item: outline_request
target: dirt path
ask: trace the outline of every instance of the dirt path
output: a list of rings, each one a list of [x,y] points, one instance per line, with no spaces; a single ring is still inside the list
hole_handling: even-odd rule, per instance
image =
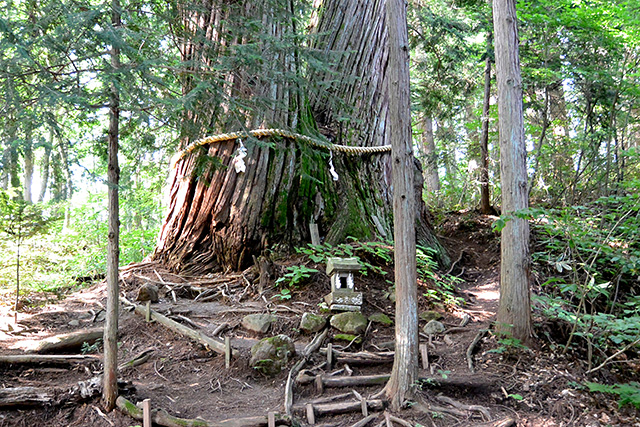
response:
[[[512,419],[520,426],[565,426],[634,425],[628,413],[616,411],[614,401],[596,401],[593,396],[575,389],[571,384],[580,381],[579,372],[574,372],[573,361],[556,355],[543,344],[539,349],[510,354],[490,333],[480,340],[472,359],[474,372],[469,371],[468,347],[482,331],[490,329],[498,304],[499,248],[496,237],[490,229],[491,218],[480,217],[470,220],[461,215],[445,224],[445,240],[457,261],[451,273],[464,279],[457,292],[467,303],[457,309],[448,309],[421,295],[420,310],[438,310],[448,332],[434,337],[429,348],[429,368],[420,370],[422,380],[415,403],[397,415],[417,426],[491,426],[501,420]],[[218,338],[229,337],[237,352],[229,369],[225,369],[224,358],[187,339],[127,311],[123,311],[120,323],[120,360],[127,361],[144,350],[153,350],[147,362],[122,374],[130,401],[141,401],[149,397],[154,408],[162,407],[173,415],[186,418],[200,417],[215,421],[231,418],[266,415],[269,411],[282,412],[287,370],[274,377],[266,377],[248,367],[249,349],[261,336],[249,333],[240,327],[241,317],[252,312],[272,312],[278,317],[277,326],[269,334],[286,333],[294,339],[299,350],[312,338],[297,330],[303,311],[321,313],[317,304],[328,290],[328,278],[318,274],[313,283],[295,292],[290,300],[273,299],[276,289],[261,298],[253,285],[257,277],[248,273],[215,287],[222,294],[213,301],[202,303],[193,301],[194,296],[173,285],[177,303],[168,291],[153,308],[168,315],[185,317],[210,336],[222,323],[229,326],[218,334]],[[104,289],[103,284],[80,291],[57,303],[27,309],[21,314],[19,325],[9,328],[12,318],[8,304],[0,304],[0,354],[18,354],[27,343],[49,335],[102,324]],[[95,426],[128,427],[137,423],[117,411],[105,414],[97,398],[78,405],[44,408],[0,409],[0,426]],[[69,387],[100,372],[100,363],[72,366],[0,365],[0,387]],[[393,303],[387,298],[389,286],[384,277],[362,276],[357,284],[365,294],[364,315],[382,312],[393,318]],[[378,351],[387,349],[394,338],[394,328],[372,323],[360,347],[329,337],[335,348],[351,351]],[[354,375],[388,374],[392,366],[334,366],[330,371],[322,365],[326,358],[318,354],[305,366],[317,374],[340,376],[350,372]],[[160,276],[168,282],[178,283],[181,279],[153,264],[125,276],[124,291],[129,299],[135,299],[135,293],[144,280]],[[358,412],[317,418],[318,425],[349,426],[363,418]],[[313,386],[297,386],[294,390],[295,404],[303,403],[319,397]],[[380,386],[356,388],[361,395],[368,397],[378,393]],[[322,397],[349,392],[348,389],[325,389]],[[471,321],[464,327],[459,326],[467,314]]]

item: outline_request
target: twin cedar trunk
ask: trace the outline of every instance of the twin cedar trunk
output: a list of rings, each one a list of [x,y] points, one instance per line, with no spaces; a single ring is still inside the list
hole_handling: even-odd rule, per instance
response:
[[[154,256],[176,270],[197,273],[226,268],[241,269],[253,263],[253,256],[268,250],[300,246],[310,242],[309,222],[317,223],[325,243],[336,244],[351,236],[361,239],[391,239],[393,235],[391,160],[389,153],[354,156],[313,148],[296,140],[271,138],[261,141],[254,139],[242,141],[247,148],[246,172],[237,174],[231,163],[239,145],[238,141],[211,144],[181,159],[171,171],[169,209]],[[241,91],[248,98],[271,94],[275,105],[298,105],[296,111],[283,116],[271,111],[252,111],[244,126],[267,123],[272,127],[295,128],[298,122],[314,122],[322,132],[335,143],[356,146],[388,146],[387,131],[389,116],[386,34],[384,30],[384,0],[366,4],[352,0],[334,0],[324,4],[318,20],[315,50],[326,54],[331,63],[322,70],[312,70],[310,79],[319,89],[307,88],[309,103],[302,106],[289,82],[261,82],[250,92]],[[417,210],[416,231],[419,244],[436,249],[440,262],[445,266],[449,260],[429,226],[426,208],[422,200],[422,175],[418,161],[413,160],[412,170],[415,180],[412,195]],[[194,20],[203,24],[202,34],[222,34],[221,21],[213,19]],[[201,111],[187,113],[190,129],[207,128],[197,120],[220,123],[225,120],[204,119]],[[185,62],[202,54],[193,43],[186,41]],[[293,26],[284,21],[272,24],[281,26],[278,34],[291,33]],[[296,62],[275,61],[273,68],[284,67],[290,73]],[[267,15],[268,11],[256,2],[250,12]],[[328,171],[330,158],[340,179],[334,181]],[[230,86],[230,95],[236,96],[239,92]],[[227,132],[234,129],[222,128],[217,133]],[[185,81],[186,92],[191,82]],[[208,27],[216,24],[216,32]],[[214,13],[223,13],[223,7]]]

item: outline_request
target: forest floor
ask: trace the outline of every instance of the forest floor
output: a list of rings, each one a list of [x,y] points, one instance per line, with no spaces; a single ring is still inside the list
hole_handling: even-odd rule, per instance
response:
[[[466,302],[458,307],[435,304],[424,296],[426,284],[420,284],[419,310],[437,310],[447,330],[427,344],[430,368],[419,367],[421,380],[415,401],[406,409],[392,415],[418,426],[640,426],[637,410],[619,407],[613,396],[589,393],[580,386],[586,379],[584,362],[576,354],[563,355],[546,337],[557,337],[562,328],[534,315],[537,337],[535,346],[525,350],[508,347],[490,332],[498,304],[499,286],[499,240],[489,227],[493,219],[477,215],[452,214],[439,232],[456,263],[452,272],[464,280],[455,293]],[[152,408],[162,408],[175,417],[192,419],[199,417],[214,422],[283,412],[286,377],[298,356],[276,377],[267,377],[248,366],[251,346],[263,337],[244,330],[240,324],[245,314],[270,312],[279,318],[268,335],[283,333],[293,338],[299,353],[313,338],[297,329],[303,312],[322,314],[318,304],[329,291],[329,278],[318,272],[306,286],[295,289],[290,299],[280,300],[273,285],[258,294],[258,271],[201,277],[177,276],[153,262],[121,268],[122,292],[133,302],[142,283],[153,283],[160,286],[161,300],[151,308],[219,340],[229,337],[234,352],[229,369],[225,367],[225,357],[124,308],[120,314],[119,361],[128,361],[147,349],[150,356],[146,362],[122,371],[123,395],[133,403],[150,399]],[[0,403],[6,389],[30,387],[56,396],[54,403],[47,405],[0,407],[0,426],[134,426],[143,424],[116,410],[105,414],[99,398],[65,400],[65,390],[72,390],[78,383],[100,374],[101,362],[97,360],[69,365],[33,364],[0,364]],[[23,354],[47,336],[102,326],[104,317],[105,282],[69,294],[58,300],[54,294],[30,294],[14,325],[9,294],[0,299],[0,355]],[[320,393],[313,384],[294,386],[294,418],[302,425],[308,425],[304,404],[340,394],[342,400],[355,401],[356,391],[368,400],[381,390],[382,385],[327,388]],[[356,276],[356,287],[364,293],[363,314],[384,313],[393,319],[394,311],[386,276]],[[370,323],[360,345],[335,340],[335,330],[330,330],[327,340],[336,350],[380,352],[389,349],[394,337],[394,327]],[[325,356],[314,352],[304,367],[313,375],[351,376],[389,374],[391,363],[367,366],[337,362],[328,370]],[[341,414],[316,416],[315,425],[349,426],[365,418],[359,411]],[[475,372],[470,372],[467,354],[469,346],[483,330],[490,330],[480,341],[473,358]],[[303,262],[300,256],[275,261],[276,270]],[[384,411],[367,425],[386,425]],[[99,355],[99,345],[85,346],[83,351]],[[466,316],[470,320],[464,327],[459,326]],[[322,271],[325,265],[308,265]],[[602,369],[599,375],[613,375]],[[67,353],[80,354],[77,348]]]

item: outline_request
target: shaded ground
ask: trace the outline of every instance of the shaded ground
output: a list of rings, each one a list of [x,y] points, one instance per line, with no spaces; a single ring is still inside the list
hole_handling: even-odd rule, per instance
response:
[[[577,389],[576,384],[583,382],[584,364],[551,350],[549,343],[540,339],[538,348],[516,352],[506,348],[489,333],[482,339],[473,359],[475,372],[469,370],[467,352],[470,344],[482,330],[489,330],[498,304],[499,248],[497,239],[490,229],[491,217],[452,214],[442,228],[443,239],[456,261],[450,273],[464,279],[456,293],[467,302],[458,308],[436,303],[422,296],[419,304],[422,311],[436,309],[442,316],[447,332],[434,338],[429,351],[430,367],[419,375],[430,380],[422,382],[416,404],[396,415],[413,423],[426,426],[489,425],[510,417],[520,426],[640,426],[636,412],[629,409],[618,410],[616,402],[606,395],[592,395]],[[185,418],[201,417],[211,421],[263,415],[270,411],[281,412],[288,369],[271,379],[248,367],[251,346],[261,337],[245,331],[239,324],[245,314],[271,312],[279,318],[270,335],[285,333],[292,337],[299,351],[313,338],[298,331],[300,316],[306,311],[322,314],[318,304],[329,290],[329,281],[325,274],[315,274],[309,284],[295,291],[292,299],[282,300],[275,296],[277,289],[270,285],[261,296],[258,291],[258,273],[254,268],[238,274],[203,277],[182,277],[171,274],[157,264],[147,263],[122,269],[123,291],[129,300],[134,300],[140,285],[148,281],[159,285],[162,294],[161,301],[151,307],[211,336],[229,337],[236,352],[229,369],[225,368],[224,357],[124,309],[120,323],[120,361],[126,361],[145,350],[154,350],[146,363],[123,372],[127,398],[135,403],[149,397],[153,406],[163,408],[173,415]],[[103,283],[75,293],[53,304],[37,305],[38,295],[19,315],[19,325],[14,325],[9,300],[0,301],[0,354],[20,354],[37,340],[54,334],[102,325],[105,291]],[[0,426],[132,426],[142,424],[116,411],[104,414],[98,398],[81,403],[42,408],[0,409]],[[25,387],[68,387],[100,373],[100,362],[74,366],[0,365],[0,388]],[[356,278],[356,286],[364,292],[363,314],[382,312],[392,317],[394,313],[386,277],[371,274]],[[339,341],[329,334],[335,348],[351,351],[365,350],[374,352],[389,348],[395,336],[392,327],[371,323],[360,346]],[[391,365],[368,367],[338,365],[326,373],[321,364],[326,360],[318,354],[305,366],[316,373],[366,375],[390,373]],[[359,413],[317,417],[316,424],[348,426],[363,418]],[[295,404],[319,398],[314,387],[297,385],[294,390]],[[442,395],[460,404],[481,406],[487,412],[457,409],[444,401]],[[300,258],[276,260],[276,270],[284,271],[283,265],[295,265],[304,261]],[[356,388],[365,397],[380,392],[380,386]],[[350,389],[325,389],[323,396],[348,392]],[[430,284],[420,283],[420,294],[426,293]],[[465,327],[458,326],[467,315],[470,321]],[[304,426],[306,418],[300,414],[297,418]],[[381,417],[369,425],[379,425]],[[554,328],[546,323],[541,328]]]

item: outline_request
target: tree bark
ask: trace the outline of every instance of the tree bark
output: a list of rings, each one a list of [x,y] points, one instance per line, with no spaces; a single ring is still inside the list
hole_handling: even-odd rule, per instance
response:
[[[481,155],[480,170],[480,212],[485,215],[495,214],[495,210],[491,205],[490,199],[489,176],[489,152],[488,148],[489,130],[490,97],[491,91],[491,57],[490,53],[492,41],[492,34],[489,30],[487,37],[487,49],[485,61],[483,110],[482,115],[482,126],[480,144]]]
[[[395,356],[391,376],[385,388],[385,395],[390,400],[392,409],[398,411],[403,405],[405,400],[412,397],[418,372],[418,316],[417,307],[416,236],[415,229],[416,215],[414,187],[413,160],[411,132],[409,57],[406,4],[404,0],[388,0],[386,6],[387,27],[389,34],[389,105],[390,111],[389,118],[388,137],[392,146],[392,166],[394,229],[395,242],[394,253],[396,297],[395,336]]]
[[[117,347],[119,300],[119,194],[118,188],[120,172],[118,162],[120,99],[116,83],[112,80],[109,90],[109,115],[110,119],[108,134],[108,210],[109,214],[107,260],[107,290],[106,321],[104,332],[104,365],[103,392],[102,396],[106,410],[111,412],[115,407],[118,394],[117,377]],[[116,74],[120,67],[120,50],[115,41],[111,48],[112,79],[117,79]],[[121,8],[119,0],[112,0],[112,27],[115,33],[121,25]]]
[[[500,296],[496,330],[527,343],[531,341],[530,286],[529,224],[527,219],[517,217],[517,213],[528,208],[528,193],[526,163],[526,150],[523,119],[522,88],[519,60],[516,9],[515,0],[494,0],[493,4],[496,60],[496,71],[498,87],[499,121],[499,132],[501,156],[502,214],[510,216],[502,231],[501,244],[501,273]]]
[[[223,268],[241,269],[253,262],[253,256],[273,247],[286,249],[310,242],[309,222],[317,223],[325,243],[338,244],[349,236],[368,240],[392,237],[391,171],[390,156],[386,154],[352,156],[315,148],[292,138],[268,139],[246,138],[242,141],[247,150],[245,172],[237,172],[232,165],[241,143],[237,140],[208,144],[177,161],[170,174],[169,211],[161,231],[154,257],[174,269],[195,274]],[[238,98],[258,106],[250,113],[223,102],[222,110],[205,117],[203,105],[186,113],[183,128],[183,146],[205,131],[218,133],[245,127],[269,125],[320,137],[315,127],[336,143],[358,146],[387,146],[385,134],[388,109],[385,72],[387,61],[382,0],[368,6],[353,0],[330,0],[321,8],[314,51],[345,58],[330,65],[336,69],[311,73],[308,79],[319,85],[309,96],[309,105],[301,103],[297,84],[290,80],[264,77],[271,73],[283,75],[299,75],[295,49],[279,51],[267,41],[262,46],[266,70],[262,70],[263,77],[247,87],[248,71],[242,63],[230,71],[225,90],[228,98]],[[247,18],[267,22],[268,38],[249,33],[241,38],[218,40],[214,45],[229,49],[238,44],[259,40],[283,40],[297,35],[289,12],[288,19],[273,19],[273,10],[289,10],[289,3],[258,1],[239,11]],[[209,43],[227,32],[229,9],[215,1],[207,3],[208,15],[184,9],[184,19],[192,26],[199,21],[197,33],[210,35]],[[200,47],[188,33],[182,51],[184,61],[212,64],[221,59],[221,53]],[[449,259],[428,225],[423,203],[417,228],[421,244],[436,248],[444,265]],[[194,82],[188,77],[182,82],[185,94],[191,93]],[[335,164],[339,180],[333,181],[328,162]],[[422,197],[422,178],[414,189],[416,197]],[[353,120],[348,129],[339,127],[346,116]],[[345,105],[355,105],[354,111],[346,111]],[[237,119],[235,124],[228,120],[232,116]]]

